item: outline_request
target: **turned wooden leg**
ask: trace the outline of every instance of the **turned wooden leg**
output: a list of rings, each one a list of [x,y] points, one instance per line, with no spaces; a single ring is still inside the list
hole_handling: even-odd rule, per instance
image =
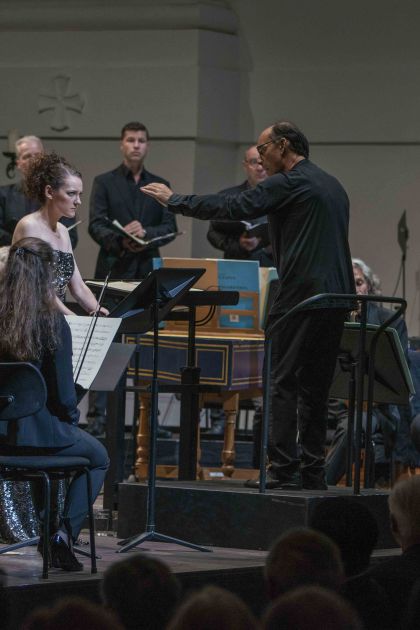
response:
[[[235,430],[237,417],[239,410],[239,393],[234,393],[227,395],[223,402],[223,407],[225,419],[224,444],[222,454],[222,471],[226,477],[231,477],[234,471],[235,451]]]
[[[150,428],[150,419],[151,397],[150,393],[142,393],[140,396],[139,419],[137,436],[136,441],[137,443],[135,469],[135,474],[136,480],[142,480],[148,478],[149,452]]]

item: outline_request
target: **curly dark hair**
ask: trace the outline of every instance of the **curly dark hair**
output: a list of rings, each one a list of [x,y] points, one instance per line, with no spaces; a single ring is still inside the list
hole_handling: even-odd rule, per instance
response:
[[[31,199],[38,201],[42,204],[45,202],[45,188],[49,185],[54,190],[58,190],[64,183],[67,176],[75,176],[81,179],[81,174],[69,163],[62,157],[53,152],[51,153],[42,153],[32,159],[27,171],[24,183],[25,193]]]
[[[39,238],[26,237],[11,246],[6,266],[0,276],[0,358],[10,360],[31,361],[40,359],[45,349],[52,352],[57,348],[59,339],[59,327],[60,323],[55,291],[52,283],[54,254],[50,245]]]

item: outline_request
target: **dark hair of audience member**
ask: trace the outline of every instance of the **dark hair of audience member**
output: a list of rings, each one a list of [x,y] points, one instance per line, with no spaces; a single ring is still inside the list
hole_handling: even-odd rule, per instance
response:
[[[280,536],[273,544],[266,559],[265,572],[266,585],[270,599],[274,599],[288,591],[303,585],[315,584],[338,591],[344,581],[344,572],[338,547],[324,534],[308,528],[297,528],[289,531]]]
[[[82,598],[73,597],[60,599],[53,607],[41,607],[35,610],[26,618],[21,627],[21,630],[125,630],[113,613],[99,605]]]
[[[322,587],[310,586],[296,589],[280,597],[274,601],[265,614],[262,623],[262,629],[267,630],[362,630],[363,626],[354,610],[340,595]]]
[[[258,627],[258,623],[244,602],[236,595],[224,589],[214,586],[208,586],[190,595],[179,608],[166,629],[169,630],[254,630]]]
[[[169,620],[178,602],[180,594],[180,586],[178,580],[164,563],[154,558],[147,557],[143,554],[138,554],[114,564],[105,571],[102,584],[102,597],[106,606],[114,611],[127,630],[159,630],[164,627]]]
[[[56,304],[56,296],[52,282],[52,265],[54,258],[53,251],[49,244],[38,238],[27,237],[20,240],[10,247],[9,255],[4,269],[0,276],[0,357],[4,359],[22,361],[36,360],[41,356],[44,349],[54,351],[58,345],[59,315]]]
[[[64,185],[67,177],[72,176],[82,179],[81,173],[64,158],[53,152],[51,153],[41,153],[33,158],[28,166],[23,185],[24,185],[25,193],[29,198],[37,201],[42,205],[46,200],[46,187],[50,186],[52,190],[56,191]]]
[[[367,507],[351,497],[337,497],[333,499],[324,500],[316,505],[310,519],[310,526],[326,535],[335,542],[340,550],[345,572],[347,577],[356,575],[367,569],[371,554],[377,541],[379,532],[375,518]]]

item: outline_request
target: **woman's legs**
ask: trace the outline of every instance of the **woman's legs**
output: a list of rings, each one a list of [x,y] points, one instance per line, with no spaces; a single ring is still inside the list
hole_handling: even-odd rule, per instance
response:
[[[54,454],[56,455],[71,456],[79,456],[89,459],[92,485],[92,500],[94,501],[100,492],[109,464],[109,460],[107,452],[105,448],[97,439],[81,429],[77,429],[80,431],[80,439],[73,445],[65,448]],[[83,475],[73,477],[67,492],[63,519],[69,532],[74,540],[76,540],[88,511],[86,478]]]

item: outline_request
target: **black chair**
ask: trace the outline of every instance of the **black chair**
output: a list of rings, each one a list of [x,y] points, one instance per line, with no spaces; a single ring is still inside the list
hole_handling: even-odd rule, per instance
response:
[[[42,454],[38,455],[0,454],[0,479],[6,481],[29,481],[41,478],[43,485],[43,566],[42,578],[48,578],[49,554],[49,543],[50,533],[49,529],[51,494],[51,480],[60,479],[65,479],[75,474],[80,475],[85,474],[87,486],[88,506],[90,537],[90,554],[83,554],[91,557],[91,573],[97,573],[91,482],[89,466],[89,460],[83,457],[68,457]],[[0,445],[1,436],[14,431],[13,425],[18,419],[35,414],[45,406],[47,399],[46,385],[43,376],[37,368],[29,363],[21,362],[17,363],[0,363]],[[40,540],[39,536],[0,548],[0,555],[21,547],[37,544]]]

